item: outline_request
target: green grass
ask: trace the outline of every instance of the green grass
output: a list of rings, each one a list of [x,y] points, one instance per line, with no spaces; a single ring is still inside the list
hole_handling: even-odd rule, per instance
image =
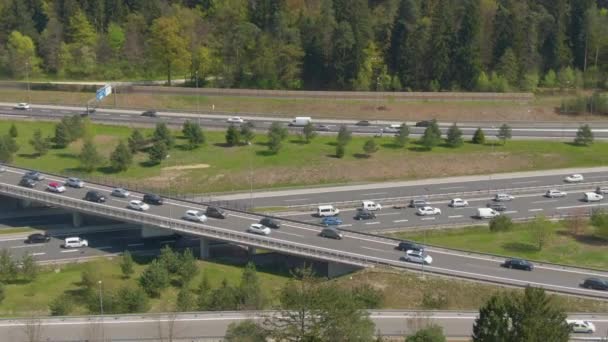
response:
[[[37,231],[38,230],[28,227],[16,227],[12,228],[1,228],[0,231],[0,235],[16,234],[23,233],[28,233]]]
[[[579,147],[568,143],[549,141],[510,141],[505,146],[478,145],[467,143],[456,149],[440,146],[430,151],[421,151],[417,144],[411,143],[405,148],[394,147],[392,137],[375,138],[381,149],[368,159],[361,155],[363,145],[367,138],[354,137],[348,147],[344,159],[335,159],[335,136],[319,136],[309,144],[302,144],[297,137],[291,136],[285,141],[283,149],[276,155],[268,155],[265,134],[259,134],[250,146],[224,147],[224,131],[206,131],[207,144],[193,151],[183,149],[184,139],[177,139],[177,147],[170,151],[170,157],[160,165],[146,166],[147,156],[144,152],[136,155],[134,164],[127,172],[114,173],[105,165],[86,177],[104,181],[103,177],[111,177],[126,186],[145,185],[183,193],[206,193],[249,189],[251,169],[254,189],[330,184],[424,178],[502,172],[605,165],[608,161],[608,143],[598,142],[588,147]],[[36,128],[42,129],[44,135],[53,135],[53,122],[7,121],[1,120],[0,132],[7,132],[11,124],[15,123],[19,132],[18,141],[20,148],[13,162],[19,166],[69,175],[81,174],[78,158],[82,142],[78,141],[63,149],[52,149],[45,157],[37,157],[28,142]],[[89,133],[93,136],[100,152],[107,157],[121,139],[126,140],[132,130],[128,126],[90,125]],[[208,163],[209,168],[175,171],[167,171],[167,167]],[[145,129],[144,134],[151,134],[151,129]]]
[[[426,232],[406,233],[408,232],[390,234],[394,237],[413,240],[433,245],[466,250],[517,257],[541,261],[585,267],[608,269],[608,241],[596,238],[589,232],[574,238],[566,229],[563,222],[551,223],[552,232],[549,242],[539,251],[530,227],[531,223],[516,224],[512,230],[504,232],[490,232],[488,227],[473,227],[458,229],[435,230]]]

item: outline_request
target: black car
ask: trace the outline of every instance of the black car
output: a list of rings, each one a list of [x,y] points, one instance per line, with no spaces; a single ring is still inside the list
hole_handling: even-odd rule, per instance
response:
[[[323,237],[341,240],[343,238],[343,234],[339,232],[339,230],[335,228],[328,227],[326,228],[325,228],[321,231],[320,236]]]
[[[33,179],[24,177],[20,180],[19,185],[22,186],[30,188],[34,188],[36,186],[37,182]]]
[[[415,208],[419,208],[427,206],[429,206],[429,202],[427,200],[423,199],[412,199],[410,202],[410,207]]]
[[[148,110],[143,112],[142,112],[141,116],[152,117],[157,117],[158,115],[156,110]]]
[[[227,215],[223,209],[216,207],[210,206],[208,207],[207,208],[205,214],[206,216],[220,219],[224,219],[228,216]]]
[[[428,120],[422,120],[424,121],[420,121],[416,122],[415,126],[418,127],[429,127],[431,125],[432,121]]]
[[[603,279],[597,278],[587,278],[581,285],[582,287],[590,289],[599,290],[608,290],[608,281]]]
[[[526,260],[520,259],[508,259],[500,266],[507,268],[517,269],[531,271],[533,270],[534,266],[532,263]]]
[[[101,192],[95,191],[88,191],[85,196],[84,199],[88,201],[94,202],[101,203],[105,202],[106,200],[105,196],[100,193]]]
[[[161,205],[163,204],[163,200],[162,197],[156,194],[144,194],[143,198],[143,202],[145,203],[157,205]]]
[[[354,219],[359,220],[364,220],[377,218],[374,212],[364,209],[359,208],[356,213]]]
[[[40,181],[44,179],[44,176],[38,172],[36,171],[28,171],[28,172],[24,174],[23,178],[27,178],[32,179],[36,181]]]
[[[358,122],[354,125],[359,126],[369,126],[372,124],[367,120],[362,120]]]
[[[501,203],[495,203],[491,202],[493,203],[487,203],[486,206],[487,207],[499,212],[505,211],[507,209],[505,205]]]
[[[269,217],[264,217],[258,222],[264,226],[271,228],[277,229],[280,228],[280,222],[276,220]]]
[[[403,241],[399,243],[400,244],[396,247],[398,250],[405,251],[410,250],[424,252],[425,248],[423,246],[411,241]]]
[[[45,243],[50,241],[51,237],[47,234],[36,233],[34,234],[29,235],[25,241],[25,243],[31,244],[34,243]]]

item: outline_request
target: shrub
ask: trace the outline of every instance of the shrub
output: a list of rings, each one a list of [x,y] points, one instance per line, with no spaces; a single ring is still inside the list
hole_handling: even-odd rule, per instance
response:
[[[512,221],[510,217],[505,215],[500,215],[493,218],[492,219],[489,224],[490,231],[495,232],[506,231],[511,229],[513,225]]]

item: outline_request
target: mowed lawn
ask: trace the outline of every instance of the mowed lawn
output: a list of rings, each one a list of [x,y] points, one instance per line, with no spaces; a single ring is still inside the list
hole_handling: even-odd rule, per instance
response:
[[[438,246],[517,257],[541,261],[571,265],[579,267],[587,267],[603,269],[608,269],[608,241],[593,236],[592,229],[588,228],[584,234],[574,237],[566,230],[564,222],[551,223],[552,233],[548,241],[542,250],[538,250],[537,243],[529,223],[516,224],[512,230],[504,232],[491,232],[488,227],[473,227],[458,229],[435,230],[426,232],[407,233],[407,232],[392,234],[393,237],[417,241]]]
[[[363,145],[368,138],[355,136],[347,146],[345,158],[335,158],[335,136],[320,135],[309,144],[304,144],[298,136],[290,136],[284,143],[280,152],[274,155],[267,153],[266,134],[258,134],[251,146],[225,147],[225,131],[205,131],[207,143],[196,150],[184,149],[185,140],[181,138],[181,132],[176,130],[177,146],[170,151],[170,157],[157,166],[147,166],[147,153],[137,153],[133,167],[124,172],[115,173],[106,164],[89,175],[82,173],[79,168],[78,155],[82,146],[82,141],[77,141],[64,149],[51,149],[46,156],[37,157],[29,143],[34,130],[40,128],[44,135],[53,136],[54,124],[49,122],[15,121],[19,133],[18,141],[20,148],[14,159],[15,165],[51,172],[94,178],[112,178],[126,186],[141,185],[167,190],[191,193],[207,193],[248,189],[252,184],[255,189],[279,187],[411,179],[557,168],[606,165],[608,161],[608,143],[598,142],[588,147],[575,146],[569,143],[548,141],[509,141],[505,146],[477,145],[468,142],[458,149],[442,146],[424,152],[414,140],[404,148],[395,147],[392,137],[375,138],[380,150],[369,158],[363,155]],[[126,140],[132,131],[131,127],[92,124],[88,130],[101,153],[107,158],[121,139]],[[13,122],[1,120],[0,133],[7,132]],[[152,129],[143,129],[145,135],[151,135]],[[190,169],[178,169],[186,165]]]

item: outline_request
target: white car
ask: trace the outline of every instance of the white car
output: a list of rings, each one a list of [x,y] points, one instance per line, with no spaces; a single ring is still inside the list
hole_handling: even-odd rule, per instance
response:
[[[497,193],[495,196],[494,201],[500,202],[503,201],[510,201],[514,199],[514,196],[511,195],[506,193]]]
[[[75,248],[88,247],[88,241],[79,237],[67,237],[69,238],[65,238],[63,246],[65,248]]]
[[[438,208],[431,207],[429,206],[424,206],[426,207],[421,207],[417,209],[417,214],[421,216],[436,215],[441,215],[441,210]]]
[[[246,230],[249,232],[262,235],[268,235],[271,233],[271,229],[268,227],[262,225],[262,224],[254,223],[256,224],[251,224],[249,228]]]
[[[68,186],[76,188],[83,188],[85,183],[81,180],[78,178],[71,177],[66,180],[65,184]]]
[[[401,257],[401,259],[407,262],[417,263],[422,264],[431,264],[433,260],[433,258],[429,255],[424,252],[421,251],[407,250],[404,256]]]
[[[603,195],[598,194],[594,192],[587,192],[585,193],[584,194],[584,200],[587,202],[597,202],[603,200]]]
[[[195,210],[187,210],[182,218],[189,221],[198,222],[206,222],[207,218],[205,214],[201,211]]]
[[[570,327],[572,332],[575,333],[594,333],[596,330],[595,326],[592,322],[581,320],[567,320],[567,323]]]
[[[392,125],[384,128],[382,128],[381,132],[384,133],[394,134],[399,133],[399,128],[395,127],[393,127]]]
[[[3,173],[7,171],[7,169],[5,167],[1,166],[0,167],[0,173]]]
[[[17,105],[12,108],[16,109],[23,110],[28,110],[30,109],[30,105],[27,103],[18,103]]]
[[[149,205],[139,200],[133,200],[129,202],[128,207],[129,208],[135,210],[142,211],[146,211],[149,209]]]
[[[568,183],[573,183],[582,182],[584,179],[583,175],[579,174],[573,174],[566,177],[565,177],[564,181]]]
[[[240,124],[244,123],[244,121],[241,117],[235,116],[233,117],[229,117],[227,120],[228,123],[236,124]]]
[[[551,198],[565,197],[567,194],[568,193],[555,189],[549,189],[545,194],[546,197]]]
[[[458,198],[454,198],[456,199],[452,199],[449,205],[454,208],[462,207],[466,207],[469,206],[469,203],[465,200]]]
[[[51,192],[58,193],[62,193],[66,191],[65,187],[59,183],[56,182],[52,182],[47,185],[47,190]]]

